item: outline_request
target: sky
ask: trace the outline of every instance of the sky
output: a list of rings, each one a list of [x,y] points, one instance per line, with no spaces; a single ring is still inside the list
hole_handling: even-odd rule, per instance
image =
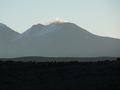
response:
[[[120,39],[120,0],[0,0],[0,23],[3,23],[14,30],[20,33],[24,32],[25,31],[31,27],[32,25],[40,23],[43,24],[45,24],[55,18],[59,18],[67,21],[70,22],[74,23],[90,32],[97,35],[111,37]]]

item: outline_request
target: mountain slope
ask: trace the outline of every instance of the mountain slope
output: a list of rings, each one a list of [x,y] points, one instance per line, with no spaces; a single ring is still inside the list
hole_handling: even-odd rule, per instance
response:
[[[19,40],[23,38],[29,38],[30,37],[39,31],[45,26],[41,24],[36,24],[38,25],[33,25],[31,28],[19,35],[15,38],[12,39],[12,41],[14,41]]]
[[[2,43],[7,42],[11,40],[17,36],[20,34],[16,32],[12,30],[12,29],[1,23],[0,24],[0,43]]]

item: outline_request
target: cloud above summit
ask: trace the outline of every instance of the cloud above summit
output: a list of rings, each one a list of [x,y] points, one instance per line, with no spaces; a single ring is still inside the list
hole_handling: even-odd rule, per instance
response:
[[[61,18],[55,18],[53,19],[48,22],[47,23],[47,24],[56,23],[67,23],[68,21],[60,19]]]

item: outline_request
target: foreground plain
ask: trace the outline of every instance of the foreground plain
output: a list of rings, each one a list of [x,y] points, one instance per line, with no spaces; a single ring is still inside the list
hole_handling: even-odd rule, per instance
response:
[[[62,62],[64,61],[59,62],[53,61],[47,62],[25,61],[27,62],[19,61],[5,61],[1,60],[0,63],[0,90],[120,90],[120,58],[116,58],[118,59],[116,60],[109,61],[109,60],[93,62],[80,62],[76,61]]]

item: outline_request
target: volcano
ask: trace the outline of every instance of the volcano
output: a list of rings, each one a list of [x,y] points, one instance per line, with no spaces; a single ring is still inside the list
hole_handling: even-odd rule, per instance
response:
[[[7,50],[3,50],[5,51],[9,54],[10,53],[9,57],[16,57],[31,56],[35,56],[54,57],[98,57],[103,56],[116,57],[120,56],[120,39],[118,39],[107,37],[98,36],[91,33],[84,29],[73,23],[67,22],[54,22],[47,25],[44,25],[40,24],[34,25],[29,29],[24,32],[11,40],[9,44],[10,45],[8,49],[7,47]],[[11,54],[12,52],[12,56]]]

